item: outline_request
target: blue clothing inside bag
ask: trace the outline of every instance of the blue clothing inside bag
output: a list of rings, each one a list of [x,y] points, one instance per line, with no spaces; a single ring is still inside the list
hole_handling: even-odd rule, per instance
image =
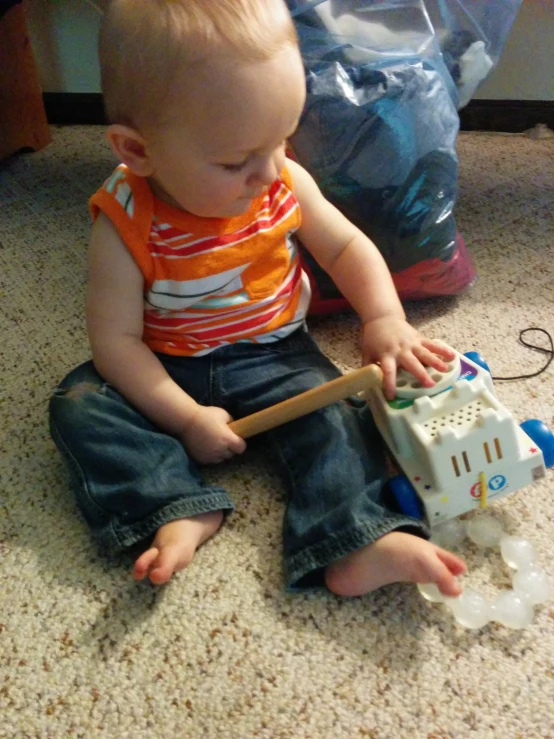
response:
[[[454,146],[458,128],[458,118],[448,93],[436,70],[421,63],[411,64],[401,63],[378,69],[370,67],[345,68],[333,62],[326,69],[309,72],[307,80],[308,97],[301,123],[291,142],[295,154],[303,165],[315,176],[324,194],[377,243],[393,272],[404,270],[420,260],[435,257],[448,261],[455,246],[456,227],[452,212],[456,195],[457,179],[457,159]],[[428,107],[416,104],[423,98],[435,100],[437,112],[430,126]],[[437,136],[442,138],[443,148],[436,148]]]
[[[459,128],[458,105],[474,92],[475,80],[492,67],[511,25],[505,14],[496,34],[490,9],[484,10],[485,0],[323,0],[287,0],[297,28],[306,71],[307,100],[300,124],[290,143],[294,156],[314,176],[325,196],[377,244],[394,275],[403,272],[404,298],[459,292],[471,283],[475,275],[470,259],[457,232],[454,213],[457,190],[458,164],[455,145]],[[521,0],[486,0],[498,10],[509,7],[512,23]],[[406,270],[417,269],[417,279],[410,291],[410,272],[406,283]],[[432,260],[427,282],[420,264]],[[443,264],[444,275],[437,268],[437,260]],[[324,279],[311,273],[312,282]],[[304,255],[311,269],[310,255]]]

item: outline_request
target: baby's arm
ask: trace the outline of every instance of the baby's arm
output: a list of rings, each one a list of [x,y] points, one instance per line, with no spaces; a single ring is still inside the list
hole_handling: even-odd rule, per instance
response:
[[[379,251],[372,241],[325,199],[312,177],[297,163],[287,160],[294,184],[294,192],[301,206],[302,224],[297,235],[324,270],[328,272],[339,289],[358,313],[363,323],[362,363],[380,362],[384,375],[385,391],[388,397],[394,397],[397,365],[403,366],[428,387],[434,384],[424,366],[432,367],[444,372],[447,367],[440,357],[452,359],[453,353],[440,344],[424,338],[408,323],[389,270]]]
[[[221,408],[207,408],[199,405],[171,379],[156,356],[142,340],[143,328],[143,276],[110,220],[101,213],[93,226],[90,249],[86,312],[88,332],[95,366],[99,373],[142,413],[163,430],[181,439],[193,457],[200,462],[218,462],[244,450],[246,444],[227,427],[231,417]]]

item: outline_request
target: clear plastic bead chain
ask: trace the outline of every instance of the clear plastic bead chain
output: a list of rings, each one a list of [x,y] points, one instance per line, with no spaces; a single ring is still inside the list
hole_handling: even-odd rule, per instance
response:
[[[455,519],[446,522],[433,530],[432,541],[441,546],[452,547],[462,542],[466,535],[479,547],[492,547],[499,546],[502,559],[514,571],[512,575],[512,589],[502,590],[492,600],[471,587],[465,587],[461,595],[455,598],[443,596],[434,583],[417,585],[422,596],[429,601],[444,604],[449,608],[458,623],[468,629],[478,629],[493,621],[512,629],[521,629],[529,625],[534,617],[534,606],[542,603],[549,599],[551,592],[551,586],[546,572],[537,564],[538,554],[534,545],[528,540],[521,537],[508,535],[497,520],[487,513],[482,513],[477,517],[465,522]]]

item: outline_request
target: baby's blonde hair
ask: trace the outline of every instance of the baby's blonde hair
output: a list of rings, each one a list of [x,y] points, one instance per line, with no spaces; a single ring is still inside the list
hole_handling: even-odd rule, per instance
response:
[[[171,83],[178,71],[189,68],[193,76],[193,65],[213,55],[232,52],[241,61],[263,61],[269,59],[287,44],[297,45],[298,41],[294,25],[283,0],[112,0],[102,22],[99,43],[100,66],[105,108],[110,122],[123,124],[138,128],[160,122]]]

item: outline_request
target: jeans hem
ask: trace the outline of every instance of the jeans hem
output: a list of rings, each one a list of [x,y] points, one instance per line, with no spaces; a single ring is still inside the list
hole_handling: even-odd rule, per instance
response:
[[[320,582],[302,586],[301,581],[312,573],[319,570],[323,571],[326,566],[350,553],[371,543],[392,531],[401,529],[420,537],[428,539],[430,535],[430,530],[424,522],[410,517],[400,515],[387,517],[376,523],[371,522],[361,526],[355,526],[332,535],[323,541],[309,547],[290,557],[286,557],[284,564],[286,587],[289,592],[301,591],[324,585],[323,577],[319,578]]]
[[[152,516],[133,524],[125,525],[118,523],[111,523],[97,536],[100,547],[105,548],[108,554],[117,554],[131,547],[140,542],[153,537],[160,527],[174,520],[199,515],[210,512],[221,510],[227,515],[234,511],[235,507],[225,490],[221,488],[206,488],[206,494],[192,498],[177,500],[158,510]]]

